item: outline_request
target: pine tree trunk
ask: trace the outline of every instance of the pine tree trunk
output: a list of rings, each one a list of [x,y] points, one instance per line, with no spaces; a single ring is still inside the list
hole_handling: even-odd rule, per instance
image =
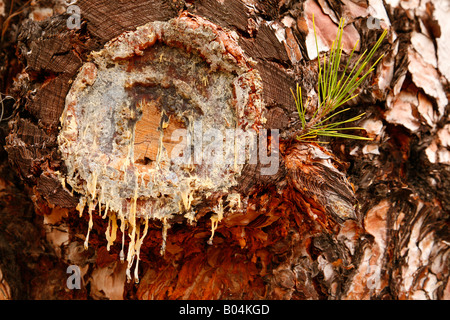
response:
[[[445,1],[384,1],[379,0],[307,1],[193,0],[78,1],[70,6],[54,0],[31,4],[25,1],[2,2],[1,89],[4,97],[1,127],[0,232],[0,299],[446,299],[450,298],[449,269],[450,237],[450,117],[448,108],[450,69],[448,50],[450,35],[445,19],[450,17],[450,8]],[[324,139],[327,144],[301,143],[293,139],[298,115],[291,91],[297,84],[314,100],[317,89],[317,54],[312,24],[314,14],[320,52],[329,52],[341,17],[345,18],[343,49],[348,55],[358,40],[358,54],[371,47],[384,29],[390,30],[379,51],[384,55],[370,79],[364,82],[357,98],[350,103],[350,115],[366,114],[356,125],[366,128],[364,135],[374,140]],[[188,176],[178,165],[164,166],[164,155],[179,145],[166,138],[178,129],[188,129],[201,119],[204,127],[259,132],[258,161],[232,162],[230,166],[194,164]],[[80,271],[80,289],[69,286],[68,266],[76,266]],[[125,109],[115,108],[111,91],[128,99]],[[265,174],[273,163],[263,162],[261,154],[276,160],[276,170]],[[160,193],[157,197],[146,189],[150,185]],[[104,152],[110,159],[99,161]]]

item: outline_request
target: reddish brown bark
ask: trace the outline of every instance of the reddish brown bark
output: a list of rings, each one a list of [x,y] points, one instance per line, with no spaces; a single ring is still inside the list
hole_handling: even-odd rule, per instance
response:
[[[2,91],[16,99],[16,105],[5,104],[5,116],[13,115],[10,120],[1,122],[0,214],[0,299],[88,299],[407,299],[449,299],[449,220],[450,204],[449,143],[448,76],[441,47],[447,31],[442,25],[444,8],[431,2],[415,10],[402,0],[398,6],[380,1],[256,1],[155,1],[113,2],[112,1],[78,1],[83,24],[79,30],[67,30],[65,8],[49,1],[54,15],[43,18],[45,4],[28,7],[11,21],[2,43],[3,67],[1,77]],[[246,165],[236,188],[242,199],[242,210],[225,212],[210,246],[212,209],[218,199],[209,199],[196,207],[196,224],[190,225],[184,219],[172,218],[167,234],[165,254],[160,254],[163,224],[157,220],[150,220],[148,233],[141,248],[140,284],[126,283],[126,264],[120,264],[120,243],[115,243],[108,252],[105,237],[107,222],[94,213],[94,228],[90,235],[88,251],[83,248],[89,217],[86,213],[80,218],[76,208],[80,195],[61,183],[59,172],[65,174],[66,168],[58,149],[57,137],[67,94],[80,68],[93,50],[98,51],[112,38],[152,21],[168,21],[184,12],[205,18],[221,28],[238,32],[240,48],[254,60],[262,79],[264,100],[267,110],[265,128],[281,130],[280,165],[277,175],[261,176],[259,165]],[[383,17],[390,19],[379,23],[391,31],[381,50],[386,54],[372,79],[364,84],[361,94],[352,107],[352,113],[367,112],[360,124],[374,140],[370,142],[331,140],[324,151],[332,165],[327,167],[319,157],[305,163],[299,155],[302,145],[286,138],[298,116],[290,91],[297,82],[307,91],[313,88],[317,77],[316,60],[311,60],[310,26],[312,13],[323,22],[318,26],[324,51],[327,45],[327,34],[336,28],[336,18],[344,16],[349,24],[350,43],[360,37],[361,49],[369,48],[382,30],[368,27]],[[69,290],[66,286],[68,264],[80,266],[83,280],[81,290]],[[356,219],[341,219],[333,208],[335,195],[347,206],[356,205]],[[421,43],[431,45],[435,62]],[[16,1],[11,12],[24,4]],[[11,5],[6,2],[5,21]],[[119,229],[117,239],[123,238]]]

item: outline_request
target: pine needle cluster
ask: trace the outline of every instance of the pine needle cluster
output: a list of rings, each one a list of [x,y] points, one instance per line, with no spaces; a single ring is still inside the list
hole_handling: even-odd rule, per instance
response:
[[[343,49],[342,38],[345,21],[342,17],[340,21],[336,38],[333,42],[329,53],[323,56],[322,63],[319,52],[316,29],[313,16],[313,24],[318,60],[318,101],[317,105],[311,105],[309,98],[304,105],[303,100],[301,87],[297,85],[295,95],[291,88],[301,123],[301,128],[297,133],[297,139],[301,141],[316,141],[319,136],[323,136],[364,140],[372,140],[369,138],[352,134],[345,133],[345,131],[356,130],[365,130],[362,127],[344,126],[360,119],[365,113],[341,121],[333,122],[334,117],[351,109],[348,108],[336,110],[359,95],[355,91],[375,68],[377,64],[384,55],[381,55],[373,64],[369,64],[386,35],[388,30],[384,31],[376,43],[368,53],[366,49],[361,55],[350,70],[352,59],[358,44],[358,40],[354,45],[343,71],[340,71],[341,67],[341,59],[343,56]],[[312,116],[307,120],[307,115],[307,110]]]

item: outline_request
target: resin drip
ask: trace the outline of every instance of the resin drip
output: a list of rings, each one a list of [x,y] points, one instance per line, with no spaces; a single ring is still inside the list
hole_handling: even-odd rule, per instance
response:
[[[61,131],[58,137],[59,148],[67,168],[64,182],[81,195],[77,210],[81,216],[87,204],[89,216],[89,222],[85,245],[87,247],[93,223],[92,216],[97,211],[110,221],[105,233],[108,251],[116,239],[119,219],[122,238],[121,260],[125,260],[124,246],[128,239],[127,274],[130,279],[132,265],[136,260],[135,275],[136,280],[141,245],[147,233],[149,219],[159,219],[163,222],[161,255],[164,251],[170,220],[174,215],[182,215],[191,222],[195,220],[195,208],[209,195],[219,192],[224,195],[235,185],[244,165],[236,162],[236,154],[232,162],[199,163],[185,157],[188,148],[186,135],[194,129],[194,122],[202,123],[195,134],[201,137],[209,130],[216,129],[224,135],[227,129],[258,130],[264,121],[263,112],[262,83],[253,61],[244,54],[237,41],[237,34],[223,29],[202,18],[184,13],[177,18],[164,22],[152,22],[123,34],[107,43],[102,50],[92,53],[92,61],[82,66],[66,98],[66,104],[61,119]],[[211,221],[212,229],[211,242],[218,224],[224,216],[222,201],[213,204],[216,213]],[[233,150],[246,150],[245,140],[234,145]],[[204,141],[202,146],[207,149],[212,142]]]

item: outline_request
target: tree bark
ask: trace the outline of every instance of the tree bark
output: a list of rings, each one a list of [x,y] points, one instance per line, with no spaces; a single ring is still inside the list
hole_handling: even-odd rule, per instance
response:
[[[245,0],[151,1],[76,1],[82,19],[79,28],[69,29],[67,22],[73,17],[59,0],[30,4],[23,1],[3,2],[1,91],[15,99],[4,99],[1,127],[0,232],[0,299],[439,299],[449,299],[450,119],[448,106],[450,71],[446,49],[450,36],[444,20],[450,16],[450,10],[445,1],[423,1],[414,6],[409,1],[249,1]],[[145,145],[147,136],[158,142],[163,133],[187,127],[192,120],[180,120],[183,112],[192,108],[194,96],[216,100],[191,117],[226,127],[228,119],[241,129],[280,130],[279,145],[269,147],[276,137],[269,135],[266,147],[272,154],[279,150],[278,170],[272,175],[260,174],[265,165],[247,163],[229,178],[237,182],[221,189],[222,180],[214,179],[212,186],[179,195],[179,189],[160,187],[161,197],[130,195],[99,195],[107,189],[106,171],[85,177],[79,164],[105,149],[101,142],[90,144],[85,157],[61,146],[62,137],[71,139],[67,115],[72,115],[86,132],[106,133],[106,124],[95,121],[106,113],[99,102],[86,116],[67,107],[91,103],[83,97],[96,82],[115,82],[123,65],[127,67],[132,110],[124,116],[112,113],[136,133],[133,148],[135,164],[121,158],[130,168],[158,166],[159,147]],[[347,19],[343,46],[347,56],[358,39],[358,54],[371,47],[385,28],[390,31],[380,50],[384,55],[373,75],[363,85],[349,112],[354,115],[366,112],[359,124],[373,141],[326,139],[327,144],[301,143],[291,138],[298,117],[291,91],[298,84],[314,100],[317,77],[317,57],[312,24],[314,14],[321,53],[329,52],[341,17]],[[81,289],[69,289],[67,266],[77,265],[81,273]],[[139,77],[149,65],[160,68],[166,82]],[[122,205],[126,214],[107,210],[109,197]],[[146,213],[148,203],[162,203],[161,196],[166,198],[156,213]],[[183,94],[172,88],[181,81],[190,85]],[[165,100],[180,103],[180,108],[164,109]],[[225,78],[229,80],[223,90],[212,90]],[[102,78],[110,69],[117,68],[112,78]],[[240,105],[238,91],[247,94]],[[139,33],[157,40],[142,40]],[[237,106],[246,107],[241,118]],[[76,148],[82,142],[76,139],[71,142]],[[201,171],[195,171],[201,181]]]

